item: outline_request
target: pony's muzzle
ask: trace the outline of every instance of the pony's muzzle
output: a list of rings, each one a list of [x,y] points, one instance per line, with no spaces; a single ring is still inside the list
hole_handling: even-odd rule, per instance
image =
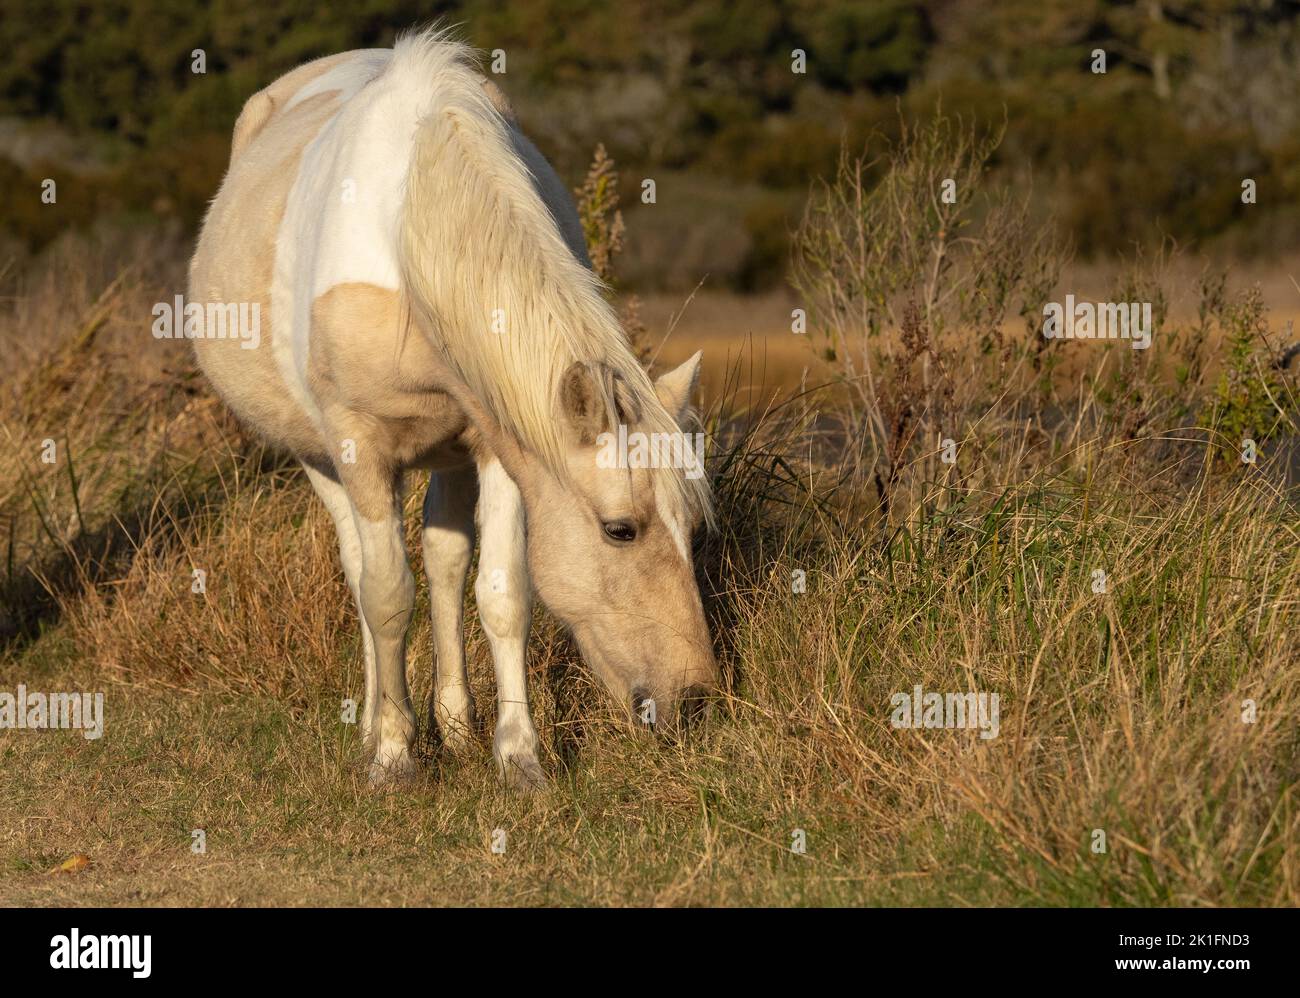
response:
[[[711,712],[718,693],[715,688],[701,684],[693,684],[667,702],[662,698],[655,698],[643,687],[634,688],[631,695],[631,709],[633,720],[638,726],[666,736],[684,735],[704,724]]]

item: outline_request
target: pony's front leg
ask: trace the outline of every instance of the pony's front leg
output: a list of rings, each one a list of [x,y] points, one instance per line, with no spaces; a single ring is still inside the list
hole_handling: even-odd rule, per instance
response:
[[[481,545],[475,592],[480,618],[491,647],[498,690],[499,710],[494,739],[494,754],[500,776],[511,787],[530,789],[545,786],[547,780],[538,759],[539,740],[530,713],[527,691],[525,656],[531,613],[531,587],[527,569],[523,502],[516,485],[497,461],[492,459],[479,467],[479,492],[478,515]]]
[[[378,701],[377,692],[378,686],[374,643],[361,608],[360,583],[362,568],[361,543],[355,521],[353,508],[343,485],[329,472],[322,471],[304,462],[304,468],[315,491],[328,510],[335,527],[345,579],[355,603],[362,640],[364,677],[364,696],[361,729],[362,742],[368,752],[373,752],[377,733]]]
[[[375,730],[375,752],[370,769],[371,783],[379,783],[415,768],[411,749],[416,731],[415,718],[405,672],[405,640],[415,601],[414,578],[408,564],[403,536],[398,476],[387,469],[358,464],[341,466],[340,471],[352,505],[361,550],[360,603],[365,625],[369,628],[374,646],[377,682],[377,710]]]
[[[471,742],[477,725],[474,702],[467,675],[463,634],[464,592],[474,541],[474,512],[477,484],[473,467],[433,472],[424,501],[422,543],[424,567],[430,588],[430,602],[436,666],[435,688],[430,711],[431,719],[437,726],[444,744],[453,751],[459,751]]]

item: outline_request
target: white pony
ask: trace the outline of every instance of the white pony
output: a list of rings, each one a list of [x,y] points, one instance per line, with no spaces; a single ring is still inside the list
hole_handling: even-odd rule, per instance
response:
[[[431,716],[451,749],[468,745],[477,722],[467,682],[462,630],[464,588],[474,542],[475,508],[481,540],[475,596],[494,662],[500,704],[493,753],[507,783],[527,787],[545,783],[526,688],[525,654],[533,590],[573,632],[587,662],[617,699],[669,727],[717,686],[718,672],[691,561],[690,534],[711,513],[707,485],[685,469],[596,460],[605,433],[677,434],[698,376],[699,355],[652,383],[636,362],[590,268],[571,198],[547,162],[519,129],[500,91],[476,71],[473,52],[436,31],[399,39],[394,49],[350,52],[304,64],[249,99],[235,125],[229,170],[206,218],[189,273],[192,303],[257,305],[263,318],[260,347],[249,349],[237,338],[195,336],[197,360],[239,418],[298,457],[336,525],[345,575],[361,616],[366,678],[363,729],[375,782],[410,768],[415,719],[405,674],[405,636],[415,599],[400,517],[402,476],[411,468],[432,472],[423,512],[423,545],[437,662]]]

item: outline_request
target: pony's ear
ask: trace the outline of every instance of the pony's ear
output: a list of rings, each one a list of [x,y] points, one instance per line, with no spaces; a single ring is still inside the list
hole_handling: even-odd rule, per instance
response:
[[[572,434],[580,444],[593,444],[600,433],[613,430],[615,422],[630,426],[640,421],[641,411],[634,394],[623,379],[604,365],[591,365],[576,361],[567,369],[560,382],[559,401],[561,412]]]
[[[664,374],[655,381],[655,390],[660,400],[671,415],[680,423],[684,418],[698,387],[702,351],[697,351],[693,356],[675,369]]]
[[[606,428],[607,416],[589,367],[583,362],[574,362],[565,372],[560,381],[559,402],[561,413],[569,429],[578,442],[582,444],[593,443],[598,435]]]

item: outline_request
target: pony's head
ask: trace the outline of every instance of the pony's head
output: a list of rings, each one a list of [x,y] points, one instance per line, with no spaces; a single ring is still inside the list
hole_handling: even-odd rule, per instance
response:
[[[572,363],[560,380],[555,401],[564,436],[563,472],[559,474],[540,461],[525,459],[517,478],[527,511],[528,556],[534,588],[547,607],[571,629],[587,662],[613,696],[644,722],[669,731],[699,715],[720,679],[692,562],[691,536],[710,510],[703,472],[702,435],[686,433],[681,427],[699,372],[699,354],[653,384],[654,398],[638,392],[603,364]]]

